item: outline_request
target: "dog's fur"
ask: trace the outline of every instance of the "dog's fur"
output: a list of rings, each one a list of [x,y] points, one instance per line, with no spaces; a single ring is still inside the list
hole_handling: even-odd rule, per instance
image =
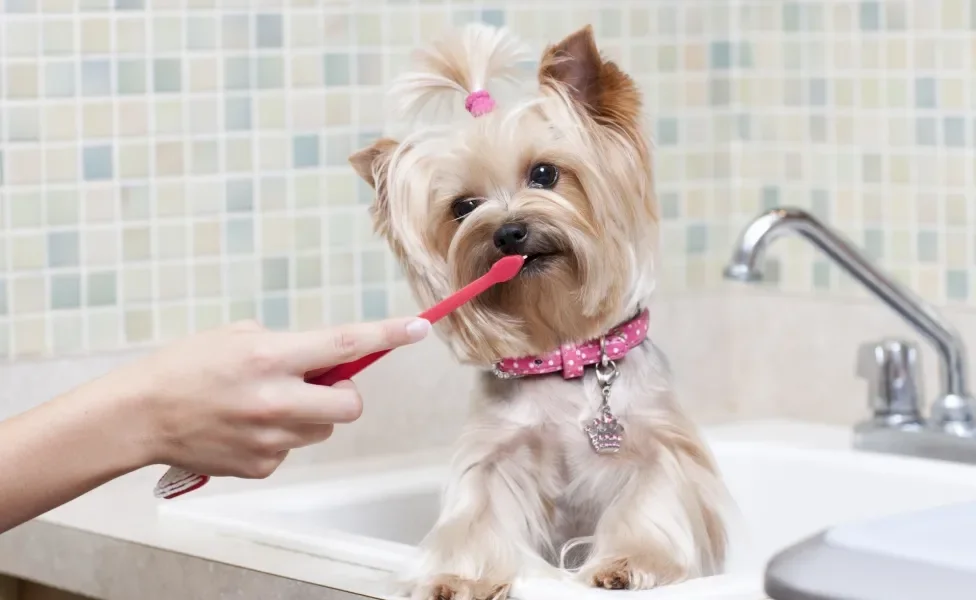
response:
[[[600,55],[588,26],[545,50],[539,64],[537,94],[529,100],[459,124],[423,128],[399,142],[383,138],[350,158],[358,173],[375,188],[374,223],[395,252],[419,301],[428,306],[485,272],[501,255],[491,238],[502,224],[518,221],[529,226],[528,253],[554,254],[455,312],[439,330],[462,361],[486,367],[470,419],[460,439],[440,518],[423,544],[423,562],[412,579],[414,598],[503,599],[516,576],[549,573],[564,541],[579,536],[593,536],[590,551],[579,573],[583,580],[598,587],[644,589],[718,572],[724,563],[726,535],[720,509],[726,494],[707,448],[673,399],[666,361],[649,340],[617,363],[622,375],[612,388],[611,406],[626,431],[618,454],[598,455],[590,447],[581,425],[596,415],[601,396],[593,372],[573,381],[554,375],[500,381],[487,370],[497,359],[537,354],[598,337],[647,306],[654,288],[657,220],[649,147],[642,132],[640,94],[630,77]],[[421,54],[422,69],[401,79],[394,93],[409,114],[445,91],[467,93],[485,87],[490,76],[512,76],[524,53],[507,33],[477,25]],[[527,186],[528,170],[540,161],[558,166],[561,175],[552,190]],[[452,214],[452,202],[462,197],[478,198],[478,207],[461,221]]]

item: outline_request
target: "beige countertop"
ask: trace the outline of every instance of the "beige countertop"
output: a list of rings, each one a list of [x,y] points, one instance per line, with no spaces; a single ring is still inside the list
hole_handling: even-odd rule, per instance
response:
[[[159,517],[152,489],[163,468],[149,468],[127,475],[5,534],[0,537],[0,572],[84,595],[107,600],[146,600],[250,598],[337,599],[360,597],[382,597],[390,591],[391,577],[386,573],[301,552],[230,537],[203,527]],[[374,468],[395,466],[398,461],[424,460],[428,453],[405,456],[346,461],[331,467],[313,466],[285,467],[266,481],[215,480],[194,495],[212,494],[312,480],[318,476],[367,471]]]

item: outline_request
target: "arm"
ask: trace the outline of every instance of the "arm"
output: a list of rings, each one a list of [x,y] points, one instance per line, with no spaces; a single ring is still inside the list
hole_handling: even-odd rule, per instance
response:
[[[112,479],[150,463],[148,446],[138,433],[146,429],[138,423],[147,419],[139,413],[139,390],[117,390],[106,378],[82,387],[27,412],[0,423],[0,532],[39,515]]]
[[[425,337],[431,325],[421,319],[402,319],[301,333],[271,332],[248,322],[196,335],[164,348],[154,355],[120,369],[16,417],[0,423],[0,533],[91,490],[116,477],[148,465],[168,464],[206,475],[258,478],[272,474],[290,450],[326,440],[332,433],[333,424],[355,421],[362,412],[362,401],[350,381],[327,387],[305,383],[304,374],[353,360],[370,353],[416,342]]]

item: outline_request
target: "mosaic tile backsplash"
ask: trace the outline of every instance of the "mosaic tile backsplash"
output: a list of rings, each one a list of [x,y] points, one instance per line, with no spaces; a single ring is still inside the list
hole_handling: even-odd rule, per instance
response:
[[[722,265],[737,229],[761,209],[786,203],[808,208],[845,232],[900,278],[937,303],[976,304],[976,207],[972,194],[976,165],[976,0],[803,1],[759,0],[582,1],[348,0],[0,0],[0,359],[72,354],[151,344],[235,319],[255,317],[270,326],[302,328],[403,313],[409,294],[384,244],[371,233],[366,207],[372,196],[345,163],[349,153],[386,131],[384,87],[407,63],[409,51],[453,24],[478,21],[511,27],[537,50],[584,24],[593,23],[602,47],[634,76],[646,94],[648,130],[655,136],[657,180],[663,219],[663,291],[717,288]],[[856,295],[854,286],[808,247],[787,242],[773,252],[775,285],[786,292]]]

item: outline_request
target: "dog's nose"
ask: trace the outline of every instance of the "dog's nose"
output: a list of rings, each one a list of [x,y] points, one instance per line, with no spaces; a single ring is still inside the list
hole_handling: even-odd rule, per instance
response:
[[[509,223],[500,227],[494,234],[493,238],[495,246],[505,255],[509,255],[522,254],[525,247],[525,243],[528,236],[528,231],[526,225],[519,223]]]

